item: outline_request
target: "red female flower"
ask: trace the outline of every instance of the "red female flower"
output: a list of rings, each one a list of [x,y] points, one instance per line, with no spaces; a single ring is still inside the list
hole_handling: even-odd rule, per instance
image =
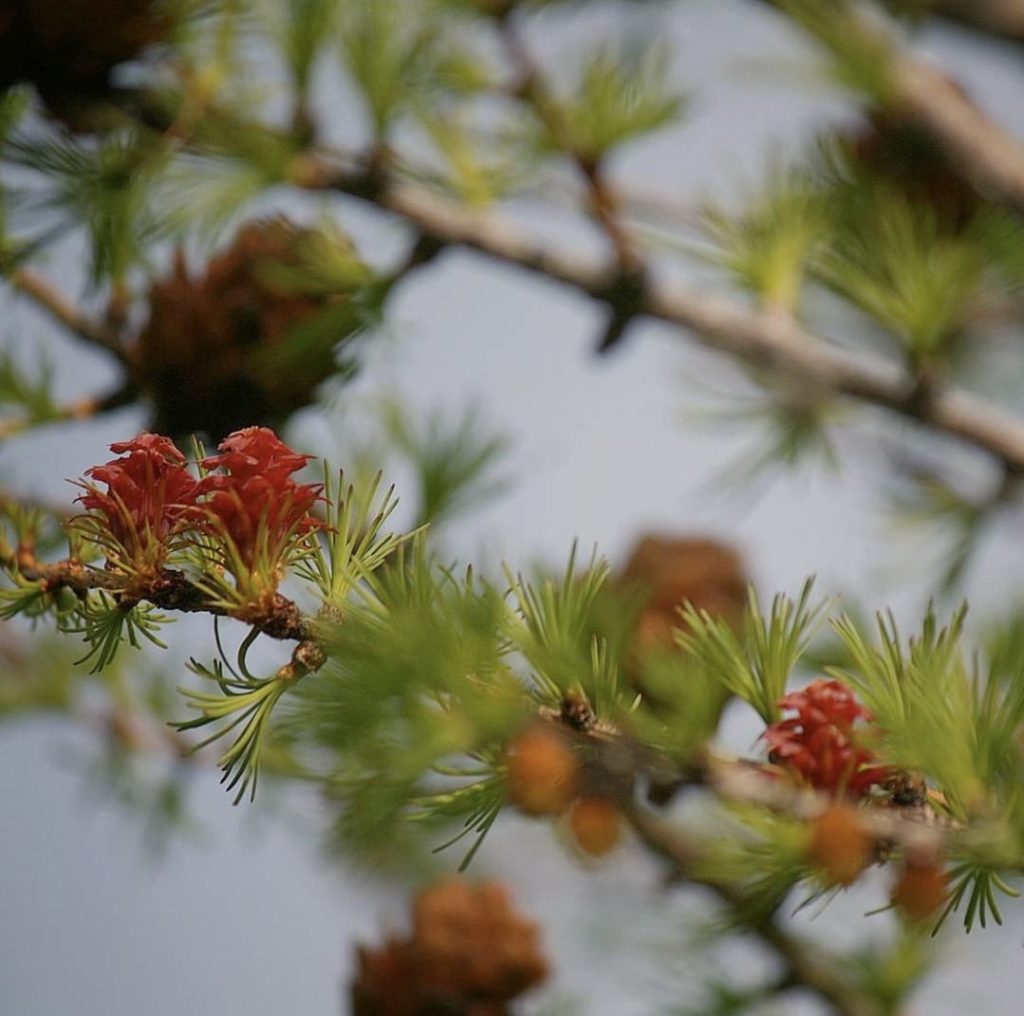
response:
[[[215,471],[202,480],[203,491],[209,495],[203,506],[211,530],[228,542],[228,568],[237,574],[238,566],[250,573],[257,570],[272,574],[277,572],[297,539],[324,524],[309,513],[323,489],[318,485],[297,483],[291,476],[306,465],[310,457],[293,451],[267,427],[251,427],[232,433],[218,447],[221,454],[203,459],[202,467]]]
[[[109,449],[121,457],[87,470],[86,474],[93,482],[83,483],[87,492],[78,499],[87,510],[98,512],[106,526],[92,528],[91,535],[105,545],[109,555],[123,565],[129,564],[137,568],[160,568],[166,556],[170,538],[185,527],[194,510],[199,484],[185,467],[185,458],[169,439],[152,433],[142,433],[130,441],[114,443]],[[96,483],[106,484],[105,492]]]
[[[839,681],[819,679],[801,690],[788,694],[779,701],[780,708],[796,714],[770,725],[763,735],[768,747],[770,760],[794,771],[813,787],[835,794],[841,793],[858,799],[890,775],[887,767],[874,765],[877,756],[864,744],[862,729],[854,729],[858,721],[871,722],[873,717],[869,710],[857,702],[851,690]]]

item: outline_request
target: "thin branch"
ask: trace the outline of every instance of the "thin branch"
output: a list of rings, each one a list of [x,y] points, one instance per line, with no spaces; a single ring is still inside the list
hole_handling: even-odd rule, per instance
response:
[[[103,396],[89,396],[77,399],[50,411],[44,419],[34,419],[30,416],[9,418],[0,420],[0,442],[34,427],[52,423],[86,420],[123,407],[132,403],[137,395],[133,386],[122,386]]]
[[[506,54],[518,77],[515,93],[528,103],[563,153],[571,160],[588,192],[588,210],[605,234],[621,270],[628,273],[640,271],[641,264],[629,236],[618,219],[619,199],[606,177],[600,160],[588,159],[573,147],[563,112],[545,80],[541,70],[518,32],[511,15],[499,19],[500,35]]]
[[[529,104],[562,151],[573,163],[586,189],[586,209],[603,232],[614,255],[619,277],[616,285],[617,299],[609,302],[611,312],[598,345],[598,352],[606,352],[619,342],[638,313],[639,300],[646,285],[646,269],[630,234],[620,219],[621,199],[608,178],[601,157],[587,157],[573,146],[563,111],[546,82],[542,72],[517,30],[512,16],[504,16],[498,22],[506,54],[518,77],[515,93]]]
[[[767,772],[756,763],[707,752],[692,781],[709,788],[723,799],[754,805],[804,821],[815,819],[834,804],[834,798],[809,788],[802,788]],[[864,832],[875,842],[890,847],[896,844],[912,856],[938,856],[943,855],[950,835],[961,830],[957,824],[933,811],[927,803],[908,807],[865,804],[857,810]]]
[[[850,353],[815,337],[793,320],[745,307],[718,296],[681,287],[647,283],[642,293],[625,293],[635,313],[668,322],[692,332],[701,343],[754,367],[778,371],[816,391],[837,393],[891,410],[983,449],[1016,471],[1024,471],[1024,420],[995,408],[969,393],[953,389],[936,391],[927,401],[918,397],[918,382],[899,365],[872,355]],[[580,290],[614,307],[623,298],[620,273],[606,264],[537,242],[496,214],[467,209],[455,201],[418,186],[390,182],[360,167],[350,167],[326,156],[310,156],[297,166],[292,178],[297,185],[312,189],[332,189],[374,204],[399,216],[422,234],[440,243],[468,247],[493,259]]]
[[[50,282],[35,271],[23,268],[15,271],[8,276],[8,280],[16,290],[32,299],[35,304],[77,337],[91,345],[112,353],[120,362],[125,362],[127,353],[118,336],[110,329],[101,323],[88,317]]]
[[[19,573],[25,580],[41,582],[49,591],[67,587],[80,596],[97,589],[116,594],[122,593],[131,598],[124,604],[146,601],[159,608],[189,613],[200,612],[218,616],[231,616],[223,606],[210,600],[183,572],[167,568],[140,586],[139,581],[112,571],[98,570],[71,558],[49,563],[38,562],[31,546],[24,546],[0,556],[0,566]],[[246,616],[244,620],[260,632],[272,638],[301,643],[296,651],[306,669],[316,669],[323,662],[324,653],[315,642],[312,623],[300,611],[293,601],[278,593],[260,617]],[[309,664],[317,660],[316,667]]]
[[[668,791],[670,795],[687,787],[704,787],[724,801],[751,805],[805,822],[814,820],[835,804],[834,796],[790,782],[776,766],[726,755],[704,747],[677,780],[658,784],[659,791]],[[857,807],[863,833],[887,853],[897,846],[908,855],[935,857],[948,853],[950,837],[962,832],[964,827],[934,810],[927,797],[905,807],[886,800],[875,803],[868,801]],[[643,774],[657,780],[663,761],[610,725],[579,726],[578,721],[568,719],[564,711],[541,710],[541,719],[561,725],[588,745],[596,765],[598,789],[619,799],[624,796],[623,787],[632,788],[635,778]],[[624,773],[629,775],[624,784],[619,778]],[[610,780],[608,774],[619,774]]]

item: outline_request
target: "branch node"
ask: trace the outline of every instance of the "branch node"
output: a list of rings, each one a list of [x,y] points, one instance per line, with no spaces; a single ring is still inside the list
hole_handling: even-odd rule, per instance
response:
[[[608,322],[596,349],[598,354],[605,354],[621,341],[633,319],[644,314],[648,296],[648,274],[642,266],[618,269],[613,275],[606,289],[595,291],[593,295],[609,305],[610,311]]]

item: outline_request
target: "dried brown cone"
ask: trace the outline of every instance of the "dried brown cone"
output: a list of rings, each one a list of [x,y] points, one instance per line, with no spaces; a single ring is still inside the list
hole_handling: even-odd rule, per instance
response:
[[[735,625],[740,623],[747,600],[748,582],[739,553],[727,544],[708,538],[646,535],[636,543],[621,576],[621,585],[639,590],[643,605],[636,621],[633,638],[634,648],[640,651],[656,647],[669,648],[673,645],[672,629],[681,625],[680,609],[685,603]]]
[[[475,884],[455,878],[441,881],[421,892],[413,905],[413,932],[407,940],[392,939],[380,950],[358,949],[359,971],[351,990],[354,1016],[506,1016],[509,1002],[545,980],[549,966],[540,951],[538,926],[515,911],[503,886],[493,882]]]
[[[424,993],[418,978],[418,966],[412,942],[390,938],[385,945],[377,949],[361,946],[357,947],[358,970],[356,979],[351,986],[352,1013],[356,1016],[439,1016],[454,1011],[441,1000],[431,1001]]]
[[[280,272],[302,274],[313,232],[299,227],[281,216],[244,224],[229,248],[211,259],[202,277],[192,277],[180,251],[170,276],[153,284],[149,296],[149,319],[139,335],[135,350],[135,380],[154,405],[153,431],[177,437],[198,432],[215,441],[247,425],[279,426],[291,413],[311,403],[318,385],[337,371],[335,344],[347,336],[343,327],[303,343],[300,355],[286,356],[286,367],[278,359],[296,339],[296,330],[347,299],[343,294],[327,294],[297,287]]]
[[[112,68],[139,55],[145,47],[165,39],[172,25],[167,3],[156,0],[6,0],[0,6],[0,91],[20,82],[32,83],[51,111],[77,127],[80,111],[109,91]]]
[[[840,139],[851,170],[866,173],[904,195],[917,206],[928,209],[941,229],[954,234],[963,229],[982,205],[981,196],[930,133],[920,127],[897,109],[871,111],[862,125]]]

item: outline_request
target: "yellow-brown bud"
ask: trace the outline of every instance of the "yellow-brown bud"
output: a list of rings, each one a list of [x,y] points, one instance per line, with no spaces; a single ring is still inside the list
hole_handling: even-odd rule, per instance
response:
[[[910,923],[923,923],[936,916],[947,901],[949,894],[949,876],[943,867],[935,861],[908,861],[904,866],[893,888],[891,902]]]
[[[873,841],[866,831],[856,808],[846,803],[834,803],[812,821],[807,852],[808,859],[819,871],[830,886],[848,886],[854,883],[872,860]]]
[[[593,857],[602,857],[612,851],[620,841],[622,832],[622,825],[620,813],[614,805],[602,798],[593,796],[581,796],[574,801],[568,813],[568,824],[574,840],[581,851]]]
[[[523,731],[508,744],[505,757],[507,776],[508,799],[525,813],[533,816],[558,815],[564,812],[576,795],[580,774],[580,763],[567,739],[555,730],[540,724]]]

